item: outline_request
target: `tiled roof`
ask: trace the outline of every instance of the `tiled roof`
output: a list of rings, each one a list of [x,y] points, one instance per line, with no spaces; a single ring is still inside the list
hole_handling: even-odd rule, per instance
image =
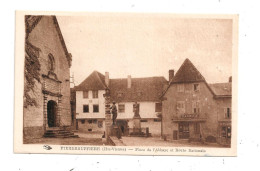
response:
[[[205,81],[204,77],[201,74],[191,62],[189,59],[186,59],[179,69],[171,82],[172,83],[177,83],[194,82]]]
[[[168,84],[167,80],[163,77],[147,77],[145,78],[131,78],[131,88],[127,88],[127,78],[123,79],[110,79],[109,82],[109,87],[111,95],[111,101],[121,102],[150,101],[159,101],[159,98],[162,94],[164,89],[167,85]],[[92,90],[103,90],[106,88],[105,81],[105,76],[97,71],[94,71],[80,84],[73,89],[77,91]]]
[[[232,94],[232,83],[228,82],[230,83],[221,83],[209,84],[210,87],[216,96],[231,96]]]
[[[182,83],[197,82],[201,82],[199,81],[205,82],[205,83],[210,91],[213,95],[215,97],[231,97],[232,95],[232,83],[230,82],[226,83],[222,83],[208,84],[205,79],[201,74],[191,62],[189,59],[186,59],[179,69],[176,74],[171,81],[171,83]],[[164,92],[161,97],[165,94],[171,85],[170,83]]]
[[[136,102],[145,101],[159,101],[159,98],[162,94],[164,89],[167,84],[167,80],[163,77],[148,77],[144,78],[131,78],[131,88],[127,88],[127,79],[110,79],[110,83],[109,85],[111,96],[111,100],[118,102],[133,102],[138,101]]]
[[[81,90],[79,91],[90,90],[104,90],[106,88],[105,81],[105,76],[97,71],[93,71],[82,83],[75,87],[75,90]]]

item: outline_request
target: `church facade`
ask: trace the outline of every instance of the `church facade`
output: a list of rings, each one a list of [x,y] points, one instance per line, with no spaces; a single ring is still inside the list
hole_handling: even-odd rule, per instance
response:
[[[59,127],[69,127],[71,124],[70,91],[70,70],[72,58],[66,47],[56,16],[27,16],[25,18],[25,57],[24,80],[24,97],[23,120],[23,131],[24,139],[37,138],[42,137],[48,129]]]

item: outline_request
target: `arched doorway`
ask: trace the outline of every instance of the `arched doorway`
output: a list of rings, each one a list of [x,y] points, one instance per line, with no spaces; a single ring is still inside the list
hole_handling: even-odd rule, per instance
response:
[[[55,101],[51,100],[49,102],[48,100],[47,107],[47,115],[48,123],[48,127],[56,127],[57,110],[57,103]]]

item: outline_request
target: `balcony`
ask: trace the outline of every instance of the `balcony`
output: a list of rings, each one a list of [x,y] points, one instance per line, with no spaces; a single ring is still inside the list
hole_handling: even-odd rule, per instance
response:
[[[205,112],[204,114],[200,113],[194,113],[190,114],[186,113],[185,114],[181,114],[177,116],[174,116],[172,120],[174,122],[181,122],[185,121],[194,122],[202,122],[206,121],[207,117],[207,115]]]

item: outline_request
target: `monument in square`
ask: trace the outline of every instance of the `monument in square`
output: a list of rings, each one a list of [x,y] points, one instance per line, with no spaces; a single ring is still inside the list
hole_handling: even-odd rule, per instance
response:
[[[117,113],[117,109],[115,105],[115,102],[113,102],[113,104],[110,108],[110,91],[108,88],[104,91],[106,91],[104,95],[105,101],[105,134],[106,142],[108,142],[109,136],[116,136],[117,138],[121,138],[121,134],[120,130],[116,124]],[[112,111],[112,119],[111,116],[111,112],[109,111]]]
[[[141,125],[141,117],[139,113],[139,106],[136,101],[133,106],[134,108],[133,124],[133,132],[130,133],[130,136],[145,136],[145,134],[146,133],[142,132]]]

